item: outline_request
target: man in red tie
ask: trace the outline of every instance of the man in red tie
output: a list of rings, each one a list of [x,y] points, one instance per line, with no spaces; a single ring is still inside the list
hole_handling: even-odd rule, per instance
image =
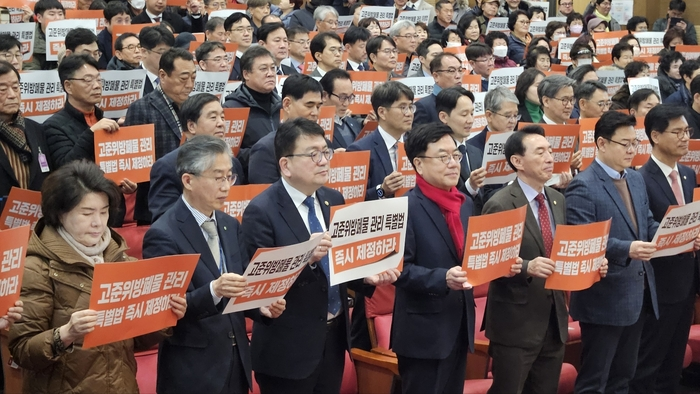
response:
[[[490,283],[484,322],[486,334],[490,341],[489,352],[492,358],[493,383],[488,393],[513,393],[530,392],[553,393],[557,390],[568,332],[568,314],[564,292],[544,289],[545,280],[555,271],[555,263],[550,258],[556,224],[566,224],[564,195],[545,185],[552,175],[554,163],[550,145],[541,127],[533,125],[516,132],[507,141],[504,148],[506,159],[517,175],[516,180],[493,195],[483,208],[483,215],[528,206],[520,255],[523,260],[521,273],[514,276],[496,279]],[[607,272],[607,261],[601,268],[601,276]]]
[[[668,393],[676,392],[678,388],[689,330],[691,326],[695,296],[698,286],[698,263],[692,252],[673,256],[651,259],[654,270],[659,310],[659,320],[650,318],[645,321],[639,348],[638,362],[634,378],[630,384],[630,392],[641,393],[663,392]],[[690,128],[685,118],[683,107],[669,105],[659,105],[651,110],[645,119],[646,133],[653,147],[651,158],[639,171],[645,181],[649,202],[649,207],[656,221],[661,222],[669,206],[686,204],[692,202],[693,190],[697,185],[694,170],[677,162],[688,152],[688,144],[693,135],[694,130]]]

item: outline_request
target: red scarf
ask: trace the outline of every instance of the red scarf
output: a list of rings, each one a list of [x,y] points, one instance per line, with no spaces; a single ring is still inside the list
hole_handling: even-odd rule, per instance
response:
[[[422,176],[416,173],[416,185],[427,198],[436,204],[444,216],[451,236],[457,251],[457,255],[461,258],[463,252],[465,240],[465,235],[460,215],[461,208],[467,197],[453,186],[449,192],[429,184]]]

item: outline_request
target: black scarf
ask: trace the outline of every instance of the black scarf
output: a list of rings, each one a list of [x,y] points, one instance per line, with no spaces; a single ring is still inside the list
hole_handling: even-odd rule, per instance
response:
[[[19,112],[18,112],[14,119],[9,123],[4,121],[0,121],[0,139],[7,144],[17,153],[23,163],[27,164],[32,162],[32,152],[27,142],[25,131],[25,123],[24,119]]]

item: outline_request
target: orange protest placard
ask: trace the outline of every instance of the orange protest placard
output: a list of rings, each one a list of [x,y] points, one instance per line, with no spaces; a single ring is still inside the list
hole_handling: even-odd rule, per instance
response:
[[[15,302],[19,300],[28,243],[30,235],[30,226],[23,226],[15,228],[0,231],[0,255],[3,257],[0,265],[0,316],[5,315],[10,307],[14,306]]]
[[[375,237],[345,244],[343,245],[342,249],[336,248],[333,252],[339,253],[343,256],[355,256],[351,264],[336,264],[334,267],[334,273],[341,273],[346,271],[378,262],[388,257],[397,253],[401,242],[401,234],[395,233]],[[365,249],[365,253],[360,253],[354,254],[353,251]],[[370,249],[372,253],[367,253]]]
[[[693,193],[693,202],[700,201],[700,187],[696,188],[694,188]]]
[[[466,89],[471,92],[481,92],[481,76],[479,75],[464,74],[462,78],[462,86]]]
[[[403,195],[414,187],[416,183],[416,173],[414,168],[412,164],[409,160],[406,154],[405,147],[403,142],[398,142],[397,157],[397,171],[401,173],[404,177],[404,181],[403,185],[395,194],[396,198]]]
[[[110,134],[103,130],[98,130],[94,132],[95,163],[99,165],[107,178],[118,184],[127,179],[135,183],[150,181],[150,169],[155,161],[154,124],[122,127],[116,132]]]
[[[605,221],[580,225],[557,225],[555,237],[553,243],[551,259],[555,262],[555,272],[546,279],[544,288],[549,289],[571,291],[580,291],[590,287],[601,279],[598,271],[603,263],[610,229],[611,219]]]
[[[116,39],[123,34],[128,32],[136,34],[138,36],[141,30],[146,27],[151,27],[158,26],[158,23],[152,23],[148,24],[144,24],[124,25],[116,25],[112,26],[112,46],[114,49],[115,45]]]
[[[558,174],[569,171],[570,167],[571,159],[574,153],[580,129],[580,125],[557,125],[541,124],[545,132],[545,136],[549,142],[552,149],[552,153],[554,160],[553,174]],[[520,129],[527,124],[521,122]]]
[[[378,128],[378,122],[376,121],[368,121],[363,127],[360,132],[359,132],[355,141],[357,141],[365,137]]]
[[[348,71],[351,76],[353,91],[355,95],[355,99],[349,106],[349,108],[353,114],[368,114],[372,111],[371,96],[374,89],[387,81],[389,76],[387,72],[371,71]]]
[[[649,77],[653,77],[657,76],[659,65],[659,61],[660,57],[658,56],[646,56],[644,57],[636,57],[635,56],[634,61],[640,61],[645,62],[648,64],[649,68]]]
[[[696,175],[696,184],[700,184],[700,140],[692,139],[688,141],[688,153],[679,160],[679,164],[680,163],[689,167],[693,169]]]
[[[516,209],[496,213],[469,217],[468,230],[465,243],[465,251],[461,268],[467,272],[468,283],[473,286],[477,286],[508,274],[519,255],[527,209],[527,205]]]
[[[595,125],[599,118],[587,118],[580,120],[579,141],[579,149],[582,155],[582,164],[580,171],[585,170],[592,163],[595,158],[596,152],[596,146],[594,137],[595,129]]]
[[[0,0],[0,7],[11,8],[20,8],[26,6],[30,7],[32,10],[34,6],[38,0],[37,1],[27,0]]]
[[[497,132],[487,131],[484,155],[482,163],[486,171],[485,185],[498,184],[503,184],[515,179],[516,175],[508,163],[505,157],[504,147],[507,140],[514,132]]]
[[[267,184],[251,184],[249,185],[241,185],[233,186],[230,188],[228,196],[221,209],[224,212],[230,216],[235,218],[241,222],[243,213],[252,199],[261,193],[271,185]]]
[[[329,179],[326,186],[334,189],[343,194],[346,204],[364,201],[368,179],[370,151],[357,151],[355,152],[341,152],[335,153],[330,163]]]
[[[396,63],[394,71],[397,75],[402,75],[407,57],[408,56],[404,53],[398,53]]]
[[[230,147],[234,156],[238,156],[247,125],[250,109],[250,108],[224,108],[225,126],[224,139]]]
[[[41,204],[41,193],[37,191],[28,190],[15,187],[12,187],[5,203],[0,219],[0,230],[15,228],[29,225],[32,230],[35,226],[37,221],[42,217]]]
[[[316,69],[317,65],[316,61],[315,61],[310,52],[306,53],[304,58],[304,62],[302,66],[303,72],[303,74],[308,75],[309,75]]]
[[[700,55],[700,45],[678,45],[675,49],[676,52],[680,52],[686,60],[697,59]]]
[[[651,156],[652,147],[649,141],[645,130],[644,123],[644,117],[637,117],[636,120],[635,133],[636,131],[637,138],[640,142],[637,148],[636,154],[633,159],[631,165],[632,167],[644,165],[650,158]]]
[[[596,54],[601,55],[610,54],[615,44],[619,43],[621,38],[629,33],[625,30],[617,31],[597,33],[593,33],[593,37],[595,41],[596,45]]]
[[[65,19],[94,19],[97,24],[97,29],[98,33],[103,30],[106,26],[106,22],[104,16],[104,12],[101,10],[77,10],[67,9],[65,12]]]
[[[336,108],[335,106],[324,106],[320,108],[318,119],[317,122],[323,128],[326,139],[332,142],[333,140],[335,120]]]
[[[455,55],[459,58],[462,63],[462,66],[464,70],[464,75],[468,75],[473,70],[466,56],[466,46],[460,46],[458,47],[447,47],[442,50],[446,53],[451,53]]]
[[[88,348],[136,337],[175,325],[177,321],[175,314],[171,312],[169,302],[172,295],[184,296],[199,258],[200,254],[191,254],[160,257],[131,262],[104,263],[95,265],[90,300],[90,309],[97,311],[97,323],[94,330],[84,337],[83,348]]]

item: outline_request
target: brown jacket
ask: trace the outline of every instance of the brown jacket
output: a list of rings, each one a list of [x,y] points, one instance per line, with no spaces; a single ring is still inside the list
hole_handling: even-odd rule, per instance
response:
[[[82,339],[76,342],[72,353],[53,354],[53,329],[68,323],[73,312],[88,309],[92,285],[93,267],[72,248],[52,227],[46,226],[41,219],[32,234],[29,242],[20,299],[24,302],[24,314],[22,320],[14,324],[9,333],[9,348],[15,362],[24,369],[23,392],[28,393],[138,393],[134,348],[146,349],[158,342],[162,335],[157,333],[87,349],[81,349]],[[125,241],[116,232],[112,231],[112,240],[103,254],[106,262],[135,261],[124,253],[127,248]]]

